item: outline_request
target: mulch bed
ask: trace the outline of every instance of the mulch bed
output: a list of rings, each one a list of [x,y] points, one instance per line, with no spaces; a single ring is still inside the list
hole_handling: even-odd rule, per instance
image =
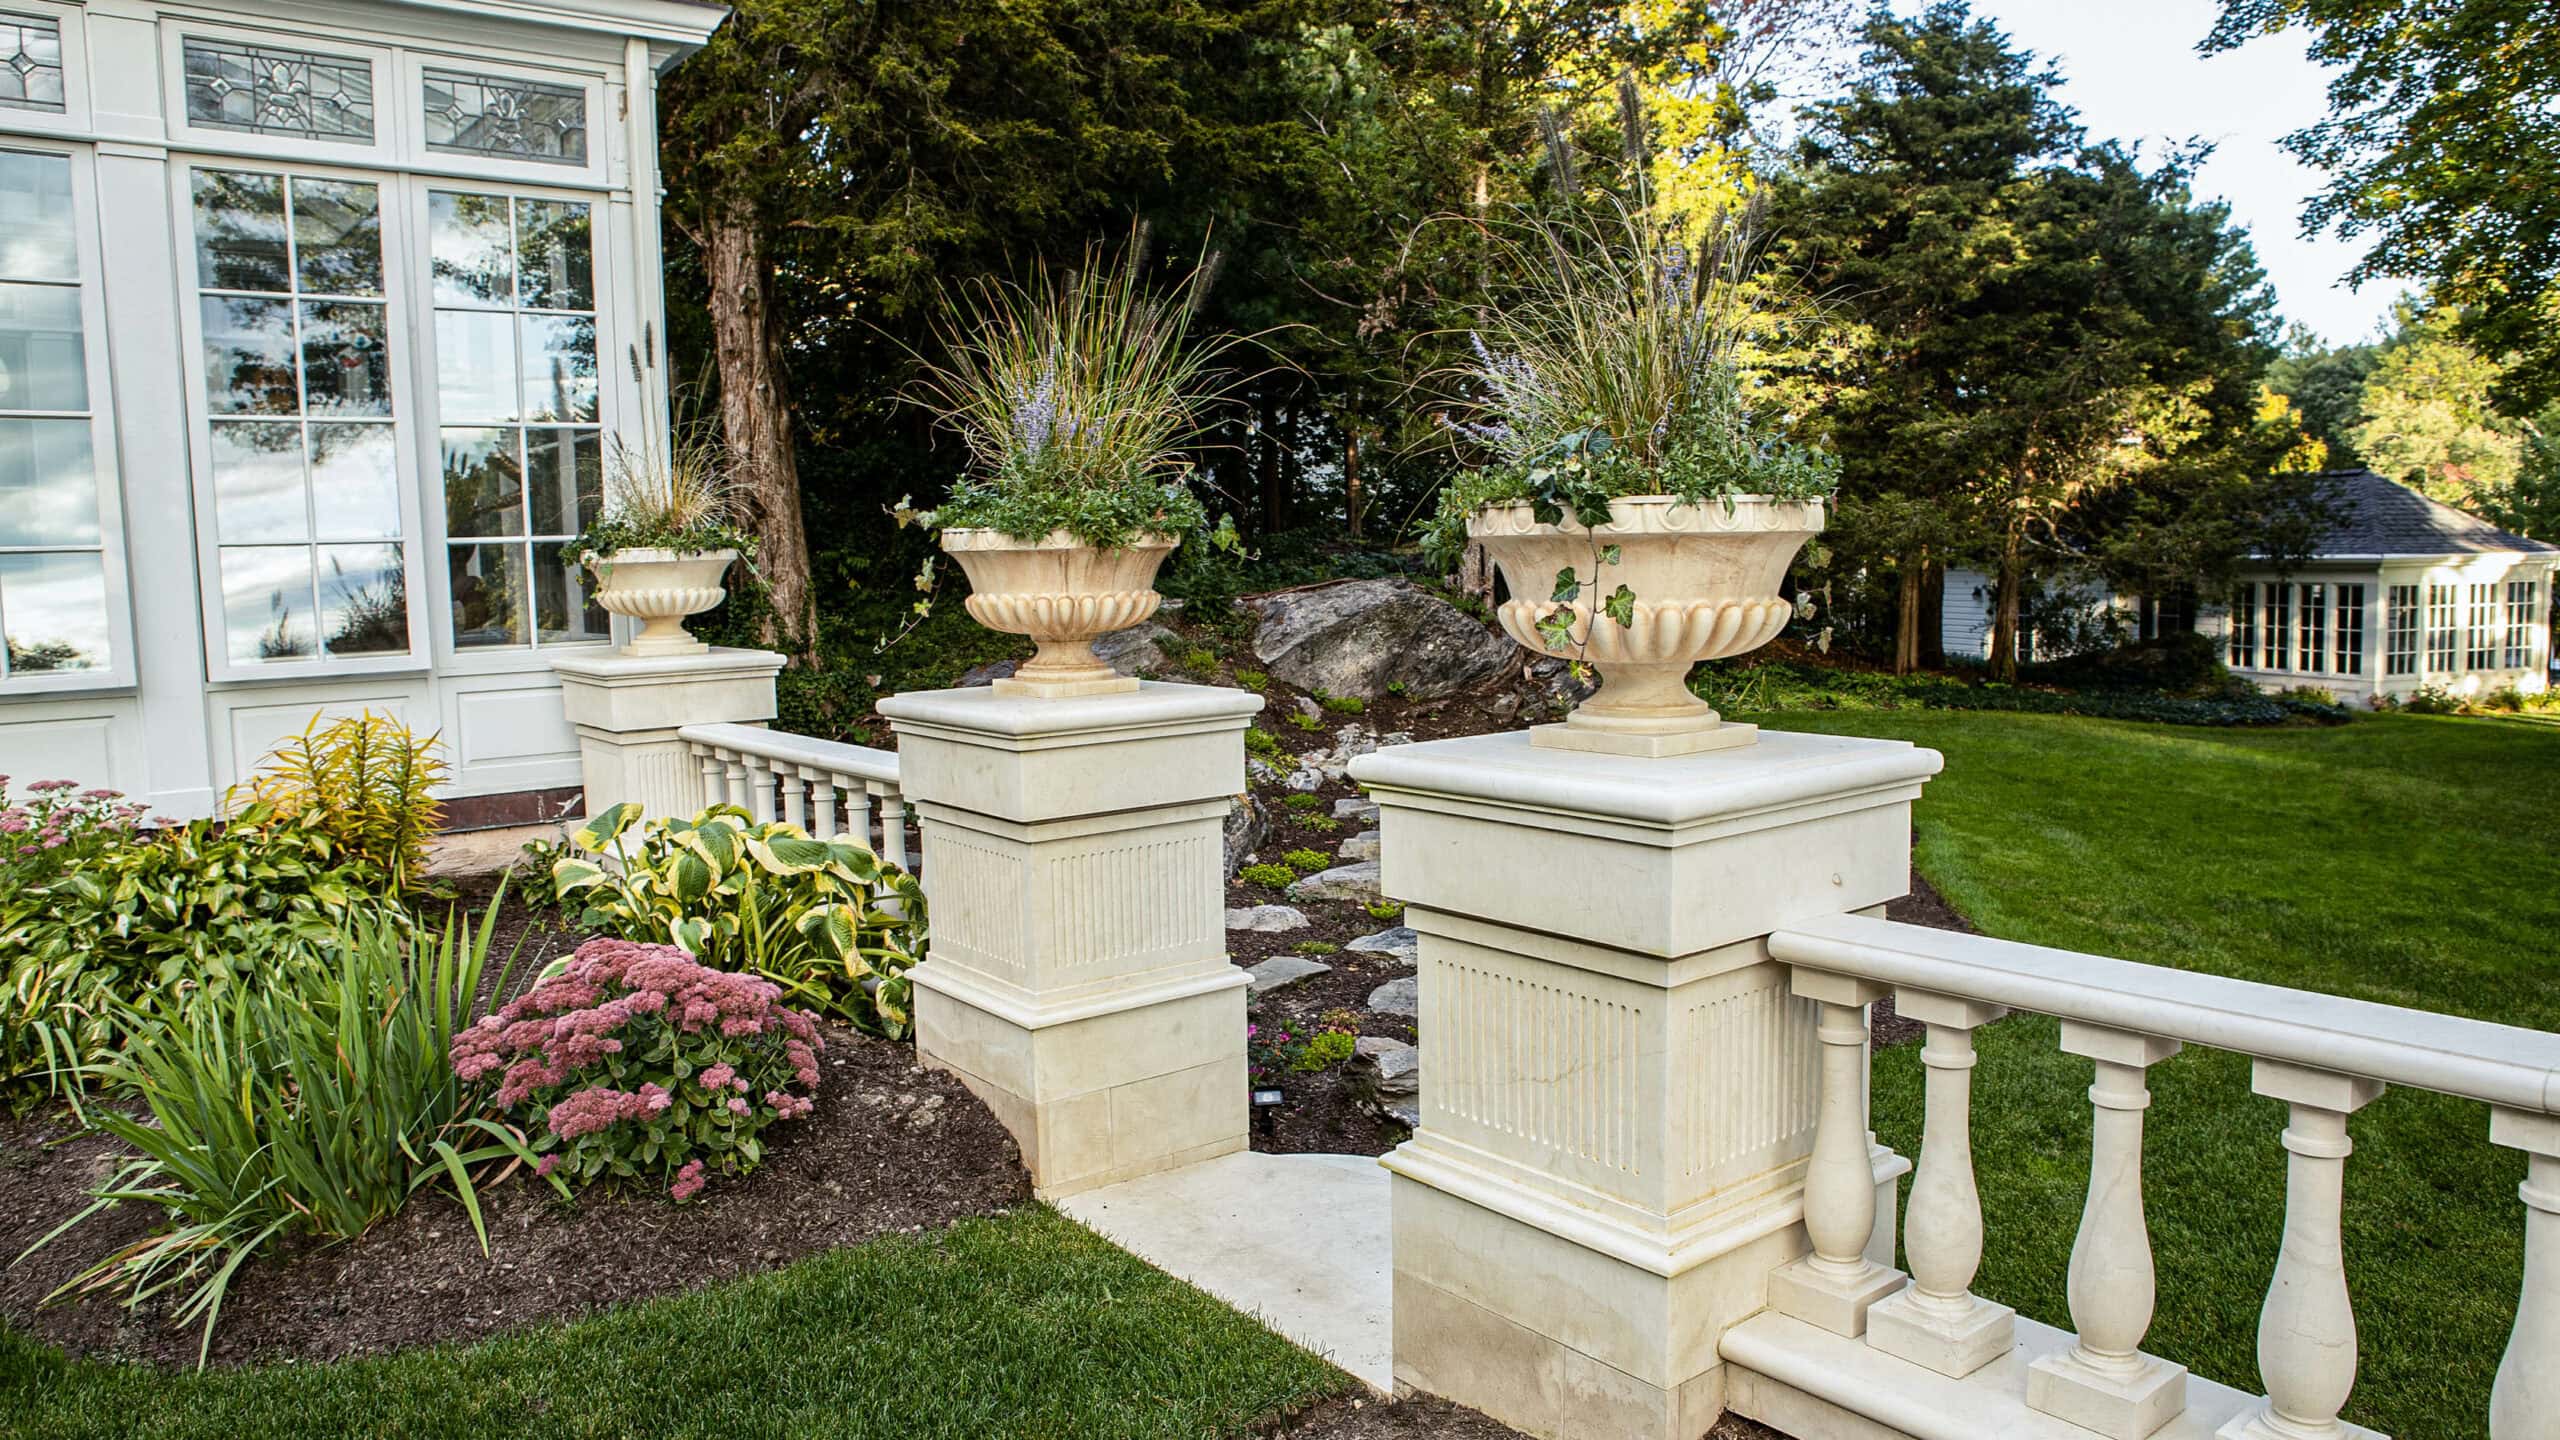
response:
[[[728,1280],[894,1231],[929,1228],[1027,1202],[1031,1191],[1015,1142],[984,1106],[947,1074],[917,1069],[911,1048],[828,1025],[818,1109],[769,1131],[765,1162],[748,1177],[717,1180],[695,1203],[674,1205],[654,1188],[591,1188],[567,1205],[547,1186],[518,1175],[481,1195],[492,1251],[484,1257],[463,1209],[441,1185],[428,1187],[397,1215],[350,1243],[271,1252],[236,1275],[211,1351],[213,1364],[329,1360],[423,1344],[466,1340]],[[150,1232],[157,1212],[130,1205],[98,1216],[23,1263],[0,1270],[0,1321],[68,1351],[179,1366],[195,1363],[199,1332],[170,1328],[164,1303],[133,1312],[103,1297],[39,1309],[42,1298],[93,1260]],[[0,1210],[0,1261],[13,1257],[87,1203],[87,1192],[114,1172],[124,1150],[55,1113],[0,1120],[0,1180],[10,1199]],[[521,975],[578,940],[509,905],[497,951],[524,940]]]
[[[1389,1402],[1357,1397],[1331,1399],[1296,1414],[1268,1433],[1277,1440],[1528,1440],[1523,1434],[1474,1411],[1436,1398],[1420,1396]],[[1782,1434],[1742,1417],[1728,1413],[1700,1440],[1787,1440]]]

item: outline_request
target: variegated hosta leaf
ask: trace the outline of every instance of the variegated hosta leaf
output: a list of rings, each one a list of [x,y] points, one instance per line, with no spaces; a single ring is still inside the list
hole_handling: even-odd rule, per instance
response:
[[[556,896],[565,897],[580,890],[601,884],[607,879],[607,873],[603,867],[590,861],[569,857],[556,862],[553,869],[553,882]]]
[[[712,925],[700,917],[689,917],[678,921],[671,927],[670,939],[675,945],[697,955],[703,953],[712,932]]]
[[[712,866],[702,855],[688,851],[675,856],[672,867],[673,894],[678,901],[688,903],[697,902],[710,893],[718,877]]]
[[[638,821],[643,808],[635,802],[621,802],[609,807],[599,815],[592,817],[570,836],[572,843],[582,850],[599,851],[609,848],[617,838]]]

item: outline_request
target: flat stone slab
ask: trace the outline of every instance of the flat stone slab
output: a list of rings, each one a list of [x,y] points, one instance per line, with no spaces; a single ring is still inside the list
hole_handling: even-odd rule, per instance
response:
[[[1380,863],[1373,860],[1336,866],[1298,880],[1286,891],[1291,900],[1334,900],[1372,902],[1382,898]]]
[[[1355,939],[1347,944],[1346,949],[1358,952],[1391,954],[1407,964],[1415,963],[1418,956],[1418,933],[1409,926],[1395,926],[1377,933]]]
[[[1381,836],[1379,830],[1372,829],[1362,831],[1342,843],[1338,852],[1339,858],[1345,861],[1363,861],[1379,859],[1381,854]]]
[[[1249,968],[1247,973],[1250,977],[1249,992],[1257,995],[1312,976],[1328,973],[1332,966],[1298,956],[1284,955],[1269,958]]]
[[[1335,800],[1332,812],[1334,818],[1352,820],[1365,824],[1377,824],[1380,812],[1379,802],[1362,797],[1349,797]]]
[[[1258,905],[1246,908],[1230,908],[1225,911],[1225,929],[1229,931],[1245,931],[1259,933],[1275,933],[1306,927],[1310,922],[1303,912],[1293,907],[1282,905]]]
[[[1379,986],[1368,995],[1366,1002],[1367,1008],[1376,1012],[1418,1018],[1418,977],[1406,976]]]
[[[1392,1388],[1390,1304],[1392,1293],[1388,1173],[1369,1156],[1240,1153],[1070,1196],[1058,1202],[1058,1209],[1129,1252],[1261,1320],[1267,1327],[1347,1371],[1383,1396]]]

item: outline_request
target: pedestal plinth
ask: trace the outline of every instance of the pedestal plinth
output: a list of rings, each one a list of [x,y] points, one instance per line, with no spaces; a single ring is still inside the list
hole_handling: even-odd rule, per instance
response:
[[[919,1061],[955,1072],[1017,1137],[1038,1193],[1051,1199],[1246,1147],[1245,974],[1225,956],[1221,831],[1231,797],[1245,789],[1242,732],[1263,702],[1241,691],[1147,682],[1131,693],[1038,699],[974,689],[899,695],[879,704],[898,732],[902,788],[919,819],[928,863],[921,870],[933,924],[929,959],[911,971]]]
[[[564,713],[579,737],[586,814],[591,816],[618,802],[638,802],[647,818],[692,817],[706,804],[700,767],[676,732],[688,724],[765,723],[778,714],[775,677],[787,661],[782,654],[750,649],[714,648],[688,655],[630,656],[614,651],[582,650],[558,655],[550,661],[562,684]]]
[[[1753,746],[1661,760],[1555,750],[1517,733],[1402,746],[1357,760],[1351,772],[1381,804],[1383,887],[1416,930],[1426,1065],[1419,1131],[1383,1161],[1394,1175],[1394,1373],[1398,1386],[1446,1396],[1537,1436],[1696,1439],[1724,1408],[1721,1334],[1768,1304],[1771,1272],[1809,1252],[1802,1199],[1819,1102],[1819,1005],[1790,993],[1787,967],[1768,958],[1764,937],[1789,923],[1877,906],[1908,889],[1909,806],[1941,758],[1909,744],[1765,732]],[[1869,1256],[1892,1261],[1894,1183],[1908,1162],[1869,1144],[1879,1201]]]

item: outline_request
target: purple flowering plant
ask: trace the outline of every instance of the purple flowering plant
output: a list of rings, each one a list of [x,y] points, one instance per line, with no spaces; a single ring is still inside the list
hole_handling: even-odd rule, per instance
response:
[[[10,890],[43,884],[76,868],[108,848],[129,841],[147,817],[147,806],[126,801],[120,792],[102,788],[84,788],[69,779],[40,780],[25,786],[22,795],[12,795],[10,776],[0,775],[0,886]]]
[[[451,1051],[454,1074],[467,1084],[495,1083],[492,1103],[525,1129],[543,1175],[566,1187],[615,1177],[663,1184],[680,1203],[699,1194],[712,1174],[744,1174],[763,1159],[762,1133],[772,1124],[805,1116],[814,1108],[823,1039],[810,1015],[782,1004],[782,987],[757,975],[711,969],[674,946],[596,937],[582,944],[566,964],[506,1006],[455,1037]]]

